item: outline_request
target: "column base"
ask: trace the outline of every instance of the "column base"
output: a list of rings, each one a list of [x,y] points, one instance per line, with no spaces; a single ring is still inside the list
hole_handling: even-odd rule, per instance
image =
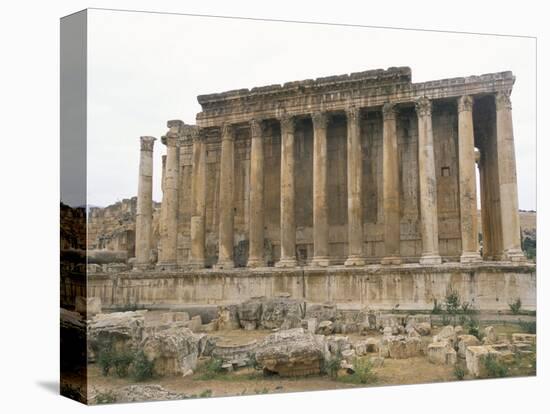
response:
[[[235,267],[234,264],[233,260],[228,259],[226,260],[221,260],[213,266],[213,268],[218,270],[223,269],[232,269]]]
[[[247,263],[247,267],[253,268],[266,267],[266,263],[264,259],[262,258],[249,258]]]
[[[346,260],[344,264],[347,267],[359,266],[363,266],[366,265],[366,262],[364,258],[360,256],[349,256]]]
[[[309,262],[309,266],[314,267],[327,267],[330,265],[330,261],[329,257],[325,256],[316,256],[318,257],[313,257],[310,263]]]
[[[381,259],[381,264],[384,265],[398,265],[402,263],[402,261],[401,257],[397,256],[389,256]]]
[[[157,263],[155,266],[155,270],[160,271],[173,271],[177,270],[178,266],[176,263]]]
[[[284,268],[290,268],[297,267],[297,260],[294,258],[281,258],[275,265],[275,267]]]
[[[424,255],[420,258],[419,263],[423,265],[434,265],[441,264],[442,260],[440,256],[438,255]]]
[[[510,249],[512,250],[505,251],[502,256],[502,260],[514,262],[524,262],[527,260],[524,254],[521,250],[517,249]]]
[[[477,252],[463,252],[460,258],[460,262],[463,263],[477,263],[482,261],[482,259],[479,253]]]
[[[138,271],[146,271],[150,269],[151,267],[151,265],[149,264],[134,264],[132,270],[133,271],[137,272]]]
[[[188,265],[191,268],[196,269],[205,268],[205,260],[203,259],[190,259]]]

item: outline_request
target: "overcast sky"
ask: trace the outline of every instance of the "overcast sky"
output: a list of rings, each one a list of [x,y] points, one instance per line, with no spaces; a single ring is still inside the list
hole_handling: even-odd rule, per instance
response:
[[[194,124],[196,115],[201,109],[196,99],[197,95],[394,66],[411,66],[413,82],[417,82],[511,70],[516,77],[512,98],[519,195],[519,208],[529,210],[536,209],[536,151],[535,108],[536,100],[535,39],[526,38],[430,32],[198,17],[176,15],[90,10],[88,24],[88,204],[105,206],[137,194],[139,150],[139,137],[143,135],[161,136],[167,131],[166,120],[178,119]],[[155,144],[153,198],[160,202],[161,157],[165,149],[159,139]]]

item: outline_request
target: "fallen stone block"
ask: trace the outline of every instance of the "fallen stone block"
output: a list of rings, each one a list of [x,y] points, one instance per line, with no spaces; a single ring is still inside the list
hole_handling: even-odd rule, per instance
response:
[[[175,328],[159,331],[145,338],[142,344],[141,348],[149,361],[153,363],[153,370],[154,374],[160,376],[183,375],[188,374],[189,371],[195,371],[199,354],[199,346],[200,336],[196,335],[190,330],[186,328]]]
[[[298,376],[314,374],[319,374],[326,355],[326,346],[322,336],[304,332],[305,331],[300,328],[270,334],[261,342],[256,351],[255,357],[258,364],[266,371],[278,374],[282,376]]]
[[[143,339],[146,311],[137,311],[133,312],[120,312],[105,314],[98,314],[91,320],[88,326],[88,345],[90,350],[95,354],[102,351],[107,350],[114,352],[121,352],[135,350]]]
[[[97,297],[88,297],[86,298],[78,295],[75,299],[75,310],[86,318],[89,319],[94,316],[102,312],[102,307],[101,298]]]
[[[333,322],[328,320],[327,320],[320,322],[317,328],[317,333],[323,335],[328,335],[332,334],[334,329],[333,326]]]
[[[458,357],[462,358],[466,358],[466,350],[468,346],[476,346],[480,345],[480,342],[477,337],[476,337],[472,335],[461,335],[457,337],[458,345]]]
[[[217,314],[217,326],[218,330],[224,331],[231,330],[235,330],[240,328],[238,313],[238,305],[223,305],[218,307]]]
[[[513,334],[512,335],[512,342],[515,343],[521,342],[528,343],[533,344],[531,345],[536,345],[536,334],[515,333]]]
[[[468,346],[466,349],[466,366],[469,373],[474,376],[477,377],[485,375],[484,359],[489,355],[499,356],[499,352],[495,350],[489,345],[481,345],[477,346]]]
[[[486,344],[492,344],[497,342],[497,336],[495,330],[493,326],[487,326],[484,330],[483,343]]]
[[[427,354],[429,362],[436,364],[443,365],[452,365],[456,363],[456,351],[452,348],[448,342],[435,342],[428,345],[427,350]]]

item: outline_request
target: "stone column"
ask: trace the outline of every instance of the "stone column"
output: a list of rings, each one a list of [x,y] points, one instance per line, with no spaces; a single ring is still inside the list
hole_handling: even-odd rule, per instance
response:
[[[437,198],[437,183],[436,178],[432,124],[431,109],[431,101],[425,97],[421,97],[415,103],[416,110],[418,118],[418,146],[419,190],[422,244],[422,255],[419,263],[428,265],[441,263],[441,258],[439,254],[438,227]]]
[[[179,127],[182,121],[169,121],[168,126],[170,130],[167,135],[162,137],[162,143],[167,147],[162,205],[164,206],[163,217],[164,223],[161,224],[162,231],[160,235],[161,239],[160,241],[161,247],[157,264],[157,268],[161,270],[174,270],[177,266],[177,232],[179,172],[179,147],[178,143],[179,135]]]
[[[218,261],[215,267],[219,269],[229,269],[234,267],[233,254],[233,249],[234,205],[233,201],[234,183],[234,127],[227,123],[222,126],[221,147],[219,203],[219,248]]]
[[[296,253],[295,200],[295,191],[294,168],[295,159],[294,148],[294,135],[295,121],[293,117],[285,115],[280,119],[281,127],[281,191],[280,219],[281,221],[281,255],[280,259],[276,264],[277,267],[293,267],[297,266]]]
[[[313,128],[313,257],[311,262],[311,266],[321,266],[325,267],[329,265],[328,246],[329,227],[328,226],[328,207],[327,164],[327,137],[328,115],[323,112],[316,112],[312,114]]]
[[[457,105],[458,113],[458,153],[459,175],[460,214],[461,228],[462,252],[460,259],[461,263],[481,262],[481,257],[479,253],[477,215],[477,202],[476,179],[475,171],[476,167],[476,159],[474,141],[473,118],[473,100],[471,96],[463,96],[458,99]]]
[[[515,261],[524,261],[525,257],[521,249],[521,240],[519,216],[517,184],[513,129],[510,95],[511,91],[497,92],[495,99],[496,107],[496,126],[497,156],[499,187],[500,206],[502,221],[502,245],[503,249],[502,256],[504,260]]]
[[[345,262],[345,266],[360,266],[365,265],[363,242],[362,185],[363,166],[360,127],[360,109],[355,107],[351,107],[346,110],[347,120],[347,192],[348,202],[347,206],[348,220],[348,256]]]
[[[206,147],[204,134],[204,130],[195,130],[192,135],[193,139],[193,159],[191,191],[192,197],[192,213],[190,227],[191,248],[190,250],[189,265],[194,268],[203,268],[205,265],[205,216],[206,194]]]
[[[383,196],[384,218],[384,235],[385,255],[381,262],[383,264],[401,264],[400,249],[400,211],[399,188],[399,157],[397,139],[397,111],[394,103],[385,103],[382,108],[383,114]]]
[[[143,270],[149,267],[151,258],[152,220],[152,186],[153,164],[153,149],[155,137],[143,136],[140,139],[140,155],[139,172],[138,193],[136,217],[136,238],[135,243],[136,247],[135,270]]]
[[[264,156],[262,130],[263,125],[261,120],[253,119],[250,123],[251,141],[250,160],[250,179],[249,234],[249,255],[247,265],[249,267],[261,267],[265,266],[264,250],[264,208],[263,204],[264,194]]]

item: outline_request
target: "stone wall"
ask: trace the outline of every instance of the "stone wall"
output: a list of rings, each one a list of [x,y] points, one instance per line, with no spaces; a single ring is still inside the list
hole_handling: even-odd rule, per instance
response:
[[[316,269],[268,270],[228,270],[224,271],[204,270],[189,272],[168,273],[132,272],[113,275],[101,274],[88,274],[87,293],[89,297],[100,297],[104,308],[121,309],[137,307],[167,307],[188,304],[235,304],[254,297],[263,296],[270,298],[285,293],[296,299],[303,299],[310,303],[322,303],[329,302],[353,308],[392,309],[398,307],[402,310],[432,310],[435,298],[440,304],[451,290],[456,290],[463,301],[471,302],[478,310],[509,310],[508,305],[517,299],[521,299],[523,309],[532,310],[536,309],[536,278],[534,265],[477,264],[467,266],[449,263],[437,266],[408,265],[404,266],[371,266],[355,269],[332,267],[325,270]]]

